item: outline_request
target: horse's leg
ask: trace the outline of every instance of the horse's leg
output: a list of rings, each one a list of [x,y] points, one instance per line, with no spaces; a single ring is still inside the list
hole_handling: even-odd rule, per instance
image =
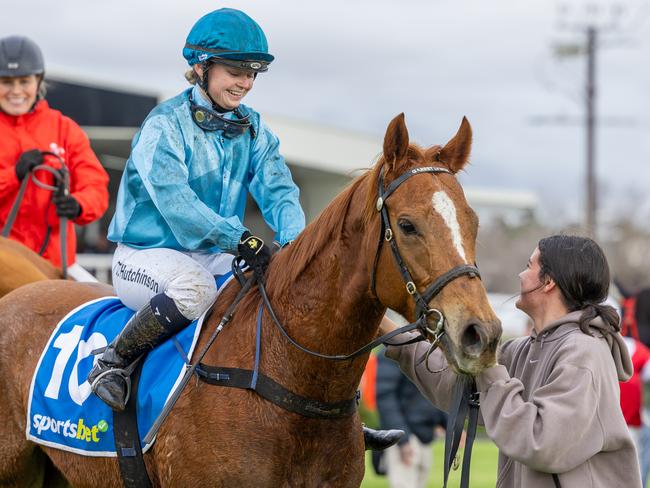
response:
[[[57,469],[49,458],[47,458],[46,462],[43,487],[51,488],[71,488],[71,486],[61,472]]]
[[[356,417],[333,421],[308,419],[281,409],[249,391],[211,386],[203,383],[196,384],[192,382],[161,429],[154,447],[154,466],[164,487],[205,485],[213,487],[254,486],[260,488],[292,487],[315,488],[325,487],[356,488],[361,484],[364,468],[363,445],[360,423]],[[198,388],[206,393],[205,402],[189,402],[192,391]],[[178,439],[192,439],[184,444],[181,454],[178,450]]]

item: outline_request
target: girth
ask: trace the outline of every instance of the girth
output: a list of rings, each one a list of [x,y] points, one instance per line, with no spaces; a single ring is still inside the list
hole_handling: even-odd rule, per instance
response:
[[[262,321],[264,307],[263,303],[258,310],[255,347],[255,357],[253,370],[234,368],[217,367],[199,363],[195,370],[199,379],[212,385],[252,390],[267,400],[284,409],[310,418],[331,419],[336,419],[350,416],[356,412],[359,398],[359,392],[354,398],[337,402],[324,402],[304,397],[289,390],[269,377],[260,372]]]
[[[296,413],[306,417],[325,419],[336,419],[351,416],[357,409],[358,395],[353,399],[337,402],[323,402],[298,395],[287,389],[269,377],[257,371],[235,368],[228,368],[205,365],[201,363],[196,369],[199,379],[212,385],[252,390],[263,398],[288,411]]]

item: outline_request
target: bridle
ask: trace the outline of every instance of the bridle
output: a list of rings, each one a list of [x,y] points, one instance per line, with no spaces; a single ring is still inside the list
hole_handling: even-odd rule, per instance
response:
[[[479,269],[474,265],[459,265],[444,273],[427,286],[424,292],[420,294],[409,270],[401,256],[391,226],[386,204],[388,197],[403,183],[411,177],[422,173],[454,175],[450,170],[440,167],[421,167],[411,169],[398,177],[384,189],[383,167],[378,176],[378,196],[376,208],[381,214],[381,229],[372,272],[371,287],[373,294],[378,298],[376,290],[376,271],[384,240],[390,243],[391,249],[408,293],[412,296],[416,304],[417,323],[421,323],[418,328],[423,338],[429,335],[433,336],[429,350],[420,361],[425,361],[428,370],[428,357],[438,346],[445,333],[446,320],[441,310],[429,308],[428,303],[449,283],[459,277],[467,275],[471,278],[480,278]],[[458,377],[455,387],[446,431],[444,473],[444,487],[447,486],[449,473],[457,459],[457,452],[466,417],[468,422],[466,442],[461,475],[461,487],[465,488],[469,487],[469,475],[472,445],[475,437],[478,421],[479,399],[474,380]],[[437,327],[433,331],[428,327],[426,318],[434,313],[438,315]],[[411,340],[400,344],[387,344],[396,346],[415,342]]]
[[[391,182],[384,191],[383,167],[380,171],[378,178],[378,196],[375,209],[381,213],[381,225],[378,244],[373,266],[371,280],[371,291],[379,299],[376,290],[376,272],[384,240],[390,244],[391,250],[406,288],[407,293],[412,296],[416,304],[416,312],[417,318],[416,323],[421,322],[419,328],[423,335],[429,334],[433,336],[432,345],[436,348],[445,332],[444,325],[446,321],[442,312],[437,309],[430,308],[428,304],[448,284],[457,278],[468,274],[469,278],[481,277],[478,268],[474,265],[459,265],[444,273],[431,283],[422,294],[419,292],[410,272],[401,255],[391,226],[387,208],[387,200],[400,185],[413,176],[427,173],[432,175],[439,174],[453,174],[450,170],[440,167],[419,167],[407,171]],[[431,330],[427,324],[427,317],[435,313],[438,317],[438,322],[435,330]]]
[[[479,269],[474,265],[459,265],[444,273],[426,288],[423,294],[418,291],[410,272],[400,253],[391,228],[386,202],[391,195],[400,185],[413,176],[426,173],[433,174],[444,173],[454,175],[450,170],[440,167],[421,167],[408,170],[397,178],[384,190],[383,167],[380,171],[378,178],[378,195],[376,208],[381,214],[381,227],[377,249],[371,274],[371,291],[379,301],[376,291],[376,271],[384,239],[390,243],[394,258],[397,263],[407,291],[415,299],[417,317],[415,321],[385,334],[351,353],[346,355],[329,355],[316,352],[301,345],[289,335],[275,314],[269,300],[263,283],[258,283],[259,290],[271,318],[282,334],[292,345],[307,354],[325,359],[339,361],[351,360],[371,350],[380,344],[403,345],[425,340],[429,337],[433,337],[426,359],[438,346],[445,333],[445,324],[446,320],[442,312],[437,309],[429,308],[428,303],[448,284],[460,276],[467,275],[471,278],[480,278]],[[386,342],[395,336],[416,329],[420,332],[420,336],[403,343],[395,344]],[[428,317],[434,313],[438,315],[435,329],[431,329],[428,324]]]

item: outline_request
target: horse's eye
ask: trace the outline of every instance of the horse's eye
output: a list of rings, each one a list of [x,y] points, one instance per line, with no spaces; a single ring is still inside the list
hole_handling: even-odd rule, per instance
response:
[[[409,235],[413,235],[417,234],[417,230],[416,227],[408,220],[403,218],[398,221],[398,225],[400,229],[404,234]]]

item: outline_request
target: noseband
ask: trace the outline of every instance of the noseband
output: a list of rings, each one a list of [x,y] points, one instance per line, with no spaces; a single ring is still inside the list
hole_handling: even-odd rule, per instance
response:
[[[471,278],[480,277],[479,269],[474,265],[459,265],[441,275],[420,294],[410,272],[399,251],[391,226],[386,203],[388,199],[397,188],[409,178],[419,174],[428,173],[433,175],[443,173],[454,175],[450,170],[440,167],[422,167],[409,170],[398,177],[384,190],[384,176],[382,167],[378,179],[378,196],[375,209],[381,213],[381,227],[377,249],[372,270],[371,285],[372,293],[378,298],[376,290],[376,272],[383,243],[385,241],[390,243],[391,249],[408,293],[412,296],[416,304],[416,311],[418,327],[424,335],[428,333],[433,336],[433,347],[437,346],[445,332],[444,328],[445,318],[441,311],[429,307],[429,303],[450,282],[461,276],[467,275]],[[434,331],[428,327],[426,317],[435,313],[438,317],[437,325]]]

